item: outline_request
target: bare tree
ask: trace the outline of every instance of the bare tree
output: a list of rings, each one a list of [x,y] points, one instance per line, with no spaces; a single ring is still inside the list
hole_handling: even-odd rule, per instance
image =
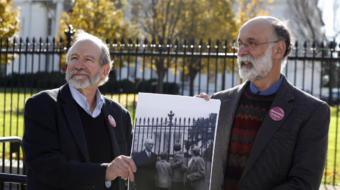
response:
[[[318,42],[317,44],[320,44],[320,42],[326,40],[325,34],[321,31],[321,27],[323,27],[324,23],[322,19],[322,11],[318,7],[318,0],[287,0],[288,5],[287,16],[290,20],[291,27],[293,28],[293,32],[297,39],[301,40],[310,40]]]
[[[334,31],[333,41],[337,40],[336,39],[340,34],[340,22],[339,24],[338,19],[340,15],[338,15],[338,14],[340,7],[340,2],[336,0],[333,0],[333,33]]]
[[[340,6],[339,7],[340,3],[338,0],[333,0],[333,37],[332,35],[329,39],[330,43],[329,42],[329,47],[331,50],[331,54],[334,51],[337,44],[336,41],[337,38],[340,34],[340,25],[338,21],[338,13]],[[339,84],[340,76],[338,76],[336,74],[340,68],[339,68],[338,64],[339,66],[338,62],[333,61],[329,64],[328,76],[329,80],[328,84],[329,92],[329,102],[327,102],[331,105],[333,105],[333,89],[332,91],[333,85],[335,88],[337,83],[338,84],[337,88],[339,89]],[[339,97],[337,97],[337,101],[339,98]],[[338,77],[336,79],[335,76],[336,76]],[[337,103],[339,104],[338,100]],[[338,95],[339,96],[339,92]]]
[[[293,29],[294,34],[299,41],[307,40],[316,42],[317,50],[317,54],[325,56],[331,56],[332,51],[333,52],[336,45],[335,40],[340,34],[340,25],[339,25],[337,13],[339,9],[340,3],[338,0],[333,1],[333,36],[328,36],[323,32],[321,28],[325,25],[322,16],[322,11],[329,11],[324,8],[321,10],[318,6],[320,0],[287,0],[288,6],[288,10],[286,11],[290,14],[285,15],[290,19],[290,23]],[[338,71],[339,67],[336,61],[322,61],[322,71],[323,83],[323,87],[328,87],[329,96],[329,100],[328,102],[331,106],[333,103],[332,90],[336,85],[339,80],[339,76],[336,78]]]

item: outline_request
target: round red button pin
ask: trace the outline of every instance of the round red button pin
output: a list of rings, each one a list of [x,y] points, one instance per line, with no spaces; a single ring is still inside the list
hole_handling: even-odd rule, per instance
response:
[[[269,114],[271,118],[275,121],[279,121],[283,119],[284,117],[284,112],[282,108],[278,107],[274,107],[270,110]]]
[[[116,123],[114,119],[110,114],[108,117],[108,119],[110,124],[114,127],[116,127]]]

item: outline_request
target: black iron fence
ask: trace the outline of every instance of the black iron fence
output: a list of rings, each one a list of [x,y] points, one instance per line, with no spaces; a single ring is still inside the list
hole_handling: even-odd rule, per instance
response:
[[[26,168],[22,160],[23,155],[22,148],[22,143],[21,138],[14,136],[10,136],[8,137],[0,137],[0,143],[2,147],[0,152],[1,156],[1,160],[0,164],[1,166],[0,181],[0,190],[9,189],[22,190],[26,189]]]
[[[110,50],[110,54],[115,61],[114,68],[110,73],[110,80],[104,85],[100,87],[101,92],[107,96],[119,102],[128,109],[134,118],[138,92],[149,92],[184,95],[192,96],[201,92],[211,94],[240,84],[242,80],[238,77],[237,62],[237,52],[232,46],[230,41],[226,40],[213,42],[209,40],[185,40],[181,41],[172,39],[148,40],[131,39],[127,40],[107,39],[106,42]],[[1,59],[0,70],[0,134],[4,137],[13,135],[22,137],[24,125],[23,120],[23,113],[25,101],[34,94],[42,90],[59,87],[65,83],[65,53],[71,42],[60,39],[30,39],[14,38],[12,39],[0,39],[0,55]],[[296,42],[292,53],[289,57],[287,65],[282,72],[292,84],[316,97],[327,101],[331,106],[332,113],[329,140],[328,155],[323,184],[340,185],[339,173],[340,169],[340,154],[338,150],[338,131],[340,91],[340,54],[339,47],[335,42],[327,43],[305,42],[301,44]],[[9,158],[9,154],[2,154],[2,158]]]

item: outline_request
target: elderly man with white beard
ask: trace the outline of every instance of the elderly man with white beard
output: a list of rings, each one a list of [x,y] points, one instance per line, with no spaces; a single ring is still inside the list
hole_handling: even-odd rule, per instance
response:
[[[130,113],[118,103],[100,94],[98,86],[103,85],[108,79],[108,74],[112,66],[108,47],[101,39],[79,30],[74,44],[67,53],[66,57],[67,67],[66,78],[67,84],[57,89],[43,91],[28,99],[26,103],[24,116],[25,122],[25,130],[23,139],[24,159],[27,166],[27,190],[65,190],[104,189],[125,190],[125,181],[128,177],[134,182],[135,162],[129,157],[132,143],[132,127]]]
[[[221,99],[221,105],[214,151],[210,190],[273,190],[302,189],[315,190],[319,189],[323,173],[326,158],[330,112],[329,105],[302,91],[290,84],[281,72],[287,62],[287,58],[291,51],[293,40],[290,31],[285,23],[273,17],[257,17],[248,21],[241,27],[236,45],[238,49],[238,62],[240,78],[248,81],[233,88],[213,94],[211,99]],[[198,97],[210,99],[208,95],[201,93]]]

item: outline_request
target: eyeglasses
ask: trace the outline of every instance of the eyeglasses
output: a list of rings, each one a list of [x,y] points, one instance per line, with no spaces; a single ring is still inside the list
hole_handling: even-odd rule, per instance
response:
[[[243,45],[247,48],[252,49],[256,48],[258,45],[272,43],[276,43],[280,41],[281,40],[277,40],[277,41],[266,42],[262,43],[258,43],[254,41],[248,41],[244,43],[240,42],[234,42],[233,44],[233,48],[237,49],[241,49],[239,48]]]

